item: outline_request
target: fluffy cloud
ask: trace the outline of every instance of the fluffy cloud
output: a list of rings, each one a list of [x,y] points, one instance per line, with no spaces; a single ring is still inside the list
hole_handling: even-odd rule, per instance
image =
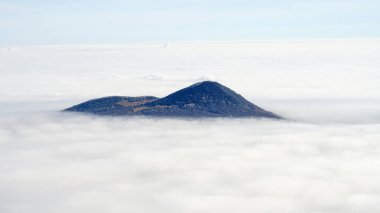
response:
[[[0,123],[1,144],[0,157],[0,210],[5,213],[16,212],[138,212],[276,212],[280,209],[284,212],[378,212],[380,208],[380,168],[379,124],[309,124],[292,122],[248,119],[222,119],[188,120],[136,118],[110,118],[55,113],[24,116],[14,116],[5,120]]]

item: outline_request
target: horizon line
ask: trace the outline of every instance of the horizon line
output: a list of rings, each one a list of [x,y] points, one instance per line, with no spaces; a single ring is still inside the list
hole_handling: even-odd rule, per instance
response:
[[[98,46],[129,45],[152,45],[169,46],[175,44],[202,44],[233,43],[238,43],[271,42],[307,42],[330,41],[375,41],[379,40],[380,42],[380,37],[364,37],[362,38],[293,38],[271,39],[248,39],[226,40],[177,40],[169,41],[171,40],[161,41],[146,41],[124,42],[114,42],[116,43],[110,42],[98,42],[88,43],[84,42],[72,43],[45,43],[25,44],[19,43],[21,44],[0,44],[0,47],[4,48],[11,47],[22,47],[45,46]]]

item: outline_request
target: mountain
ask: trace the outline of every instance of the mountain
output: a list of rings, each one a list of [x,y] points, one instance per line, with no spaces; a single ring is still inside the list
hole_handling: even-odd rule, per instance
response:
[[[208,81],[204,81],[192,85],[171,94],[163,98],[159,98],[151,96],[131,97],[119,96],[105,97],[88,101],[71,107],[64,110],[65,111],[90,113],[100,115],[142,115],[153,116],[176,117],[259,117],[280,119],[281,117],[263,109],[255,105],[244,98],[240,95],[228,88],[216,82]]]

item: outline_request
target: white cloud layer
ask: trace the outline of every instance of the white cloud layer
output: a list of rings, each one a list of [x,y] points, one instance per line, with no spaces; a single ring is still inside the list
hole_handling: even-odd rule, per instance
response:
[[[172,44],[167,49],[159,45],[12,47],[15,51],[0,51],[0,212],[4,213],[99,212],[167,213],[252,212],[316,213],[327,212],[342,213],[371,212],[376,213],[380,211],[380,96],[379,77],[380,41],[259,42],[192,44]],[[195,120],[96,117],[56,112],[61,109],[89,98],[111,95],[148,95],[163,96],[206,76],[215,78],[261,106],[291,119],[287,121],[244,119],[217,119]]]
[[[0,158],[0,211],[5,213],[56,212],[198,212],[277,212],[325,212],[380,212],[380,165],[379,124],[326,124],[322,125],[291,122],[247,119],[175,120],[170,119],[100,118],[77,115],[40,114],[26,117],[15,117],[3,120],[0,125],[1,143]]]

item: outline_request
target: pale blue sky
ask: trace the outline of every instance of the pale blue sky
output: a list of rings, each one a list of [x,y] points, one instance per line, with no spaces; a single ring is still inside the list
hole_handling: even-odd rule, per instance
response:
[[[230,0],[200,0],[186,1],[164,0],[64,0],[0,0],[0,45],[23,44],[64,44],[87,43],[121,43],[144,42],[187,41],[238,40],[273,39],[354,38],[380,38],[380,0]]]

